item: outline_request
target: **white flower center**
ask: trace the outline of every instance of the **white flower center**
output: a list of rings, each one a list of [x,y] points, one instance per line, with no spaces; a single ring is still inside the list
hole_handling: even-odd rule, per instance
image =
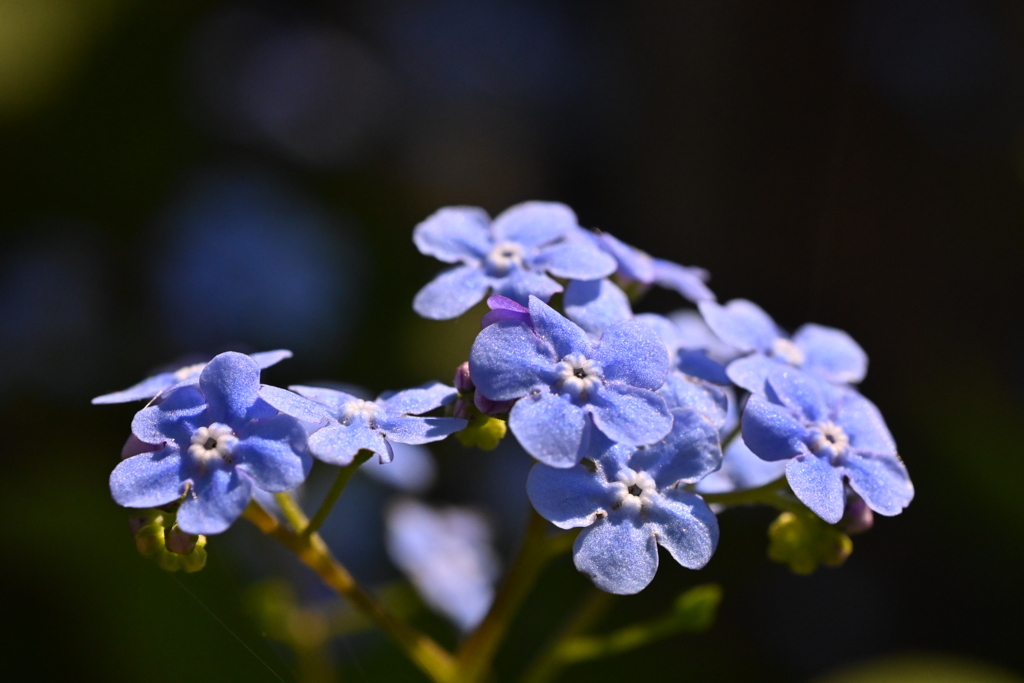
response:
[[[375,417],[380,407],[375,402],[359,399],[355,399],[344,404],[339,419],[340,423],[348,425],[356,418],[362,418],[371,428],[375,428]]]
[[[603,371],[600,364],[579,354],[571,354],[566,356],[555,366],[559,377],[559,382],[562,389],[573,396],[586,400],[589,393],[603,382]]]
[[[814,453],[834,459],[844,454],[849,446],[850,439],[842,427],[831,422],[830,421],[813,425],[811,429],[811,449]]]
[[[773,343],[771,351],[771,355],[784,361],[793,366],[801,366],[805,361],[805,355],[790,339],[778,338]]]
[[[230,456],[239,439],[234,435],[230,427],[221,423],[214,423],[206,427],[200,427],[192,437],[192,442],[188,450],[189,455],[204,469],[208,464],[220,461],[230,464],[234,462]]]
[[[513,242],[502,242],[495,246],[486,257],[486,263],[491,274],[498,276],[503,276],[510,270],[513,265],[521,266],[524,253],[522,246]]]
[[[199,363],[181,368],[173,373],[176,380],[183,381],[201,373],[204,368],[206,367],[207,363]]]
[[[646,472],[637,472],[627,467],[618,472],[615,482],[611,482],[612,492],[616,499],[616,507],[634,513],[651,504],[653,495],[657,492],[656,484],[652,477]]]

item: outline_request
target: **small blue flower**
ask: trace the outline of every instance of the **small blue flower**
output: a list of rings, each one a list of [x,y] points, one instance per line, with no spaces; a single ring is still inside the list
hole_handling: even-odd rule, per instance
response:
[[[727,369],[728,376],[737,385],[754,393],[763,392],[765,379],[774,368],[787,365],[799,368],[834,383],[859,383],[867,372],[867,356],[861,347],[846,333],[838,329],[812,324],[803,325],[790,339],[764,310],[748,300],[735,299],[722,306],[714,302],[700,302],[699,308],[707,324],[721,340],[750,355],[731,362]]]
[[[584,331],[537,298],[529,298],[530,326],[518,319],[503,319],[481,330],[470,352],[470,372],[478,392],[493,401],[518,400],[510,411],[509,426],[525,450],[538,460],[554,467],[573,467],[587,452],[593,426],[613,440],[635,446],[653,443],[663,438],[671,429],[672,419],[666,400],[654,392],[663,385],[670,368],[666,348],[650,328],[633,320],[610,324],[598,342],[592,342]]]
[[[615,258],[617,264],[616,277],[626,283],[639,283],[646,286],[654,284],[677,292],[694,303],[717,298],[705,284],[709,276],[706,270],[695,267],[685,267],[670,261],[654,258],[645,252],[624,243],[608,233],[599,233],[595,238],[600,247]]]
[[[482,515],[467,509],[453,507],[437,510],[409,498],[391,506],[386,516],[388,553],[394,562],[410,579],[427,604],[453,621],[463,633],[472,631],[485,617],[494,599],[494,585],[499,575],[499,562],[492,545],[490,529]]]
[[[738,437],[726,447],[721,467],[718,471],[711,473],[694,487],[700,493],[721,493],[756,488],[776,480],[785,475],[786,461],[769,462],[760,458],[749,449],[740,437]]]
[[[197,382],[168,392],[159,403],[137,412],[132,425],[133,434],[142,442],[159,446],[156,450],[123,459],[110,476],[112,498],[122,506],[145,508],[168,504],[185,496],[177,513],[178,527],[191,534],[213,534],[223,532],[244,511],[256,487],[273,493],[293,489],[305,480],[312,462],[306,450],[306,432],[297,420],[279,412],[258,397],[260,366],[250,357],[229,351],[217,356],[202,369]]]
[[[805,505],[827,522],[835,524],[842,518],[846,499],[843,483],[845,478],[872,510],[883,515],[896,515],[911,502],[914,490],[906,468],[897,453],[895,444],[877,407],[850,387],[832,384],[793,368],[781,367],[770,371],[767,381],[768,395],[754,394],[748,401],[742,417],[743,440],[754,453],[768,461],[787,460],[786,476],[792,490]]]
[[[417,416],[454,401],[457,396],[455,389],[438,382],[430,382],[417,388],[383,394],[375,401],[366,400],[346,392],[325,388],[292,385],[289,391],[267,386],[261,390],[261,397],[283,413],[307,422],[322,424],[309,436],[309,449],[313,456],[329,464],[342,466],[351,463],[359,450],[367,450],[378,454],[381,462],[391,462],[394,455],[391,442],[417,445],[440,440],[465,427],[468,421],[458,418]]]
[[[150,399],[176,386],[187,386],[196,384],[202,371],[208,363],[198,363],[185,366],[172,371],[158,373],[125,390],[103,395],[92,399],[92,404],[111,404]],[[260,369],[264,369],[292,356],[291,350],[276,350],[249,355],[257,364]]]
[[[509,208],[491,221],[484,210],[473,207],[444,207],[415,227],[413,239],[420,252],[445,262],[462,264],[442,273],[418,292],[413,305],[417,313],[430,319],[449,319],[459,316],[483,298],[489,290],[525,305],[532,294],[545,301],[563,288],[547,274],[555,277],[586,280],[604,277],[615,271],[615,261],[585,238],[574,213],[566,205],[550,202],[526,202]]]
[[[652,581],[658,566],[657,544],[663,546],[684,568],[699,569],[709,561],[717,545],[719,531],[716,517],[701,497],[679,486],[696,483],[719,467],[722,457],[716,428],[694,410],[675,408],[672,430],[662,442],[640,449],[611,442],[598,434],[597,456],[568,469],[555,469],[539,463],[533,467],[527,481],[528,496],[539,514],[561,528],[586,527],[575,540],[573,553],[577,570],[589,576],[598,588],[614,594],[638,593]]]

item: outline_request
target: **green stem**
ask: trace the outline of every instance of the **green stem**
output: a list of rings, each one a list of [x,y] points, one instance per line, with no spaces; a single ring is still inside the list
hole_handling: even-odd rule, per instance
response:
[[[554,556],[564,551],[567,546],[561,535],[549,539],[546,534],[547,522],[531,509],[523,545],[504,579],[489,613],[476,631],[465,640],[458,653],[460,673],[458,680],[462,683],[475,683],[486,678],[497,649],[522,603],[526,598],[547,562]]]
[[[741,434],[741,425],[737,424],[721,441],[721,449],[723,453]]]
[[[563,655],[563,644],[579,638],[602,617],[610,606],[615,596],[591,587],[589,594],[568,619],[558,633],[550,639],[541,653],[522,677],[521,683],[546,683],[554,679],[568,663]]]
[[[243,515],[262,531],[285,546],[363,614],[374,622],[429,677],[436,683],[450,683],[455,680],[456,664],[454,658],[434,641],[394,615],[359,586],[347,569],[334,557],[320,536],[315,532],[309,535],[297,533],[285,527],[255,503],[251,503]],[[288,494],[279,494],[278,500],[286,496],[290,504],[282,504],[287,517],[289,508],[301,517],[289,523],[301,522],[296,528],[305,529],[305,517]]]
[[[302,535],[308,537],[317,531],[327,518],[332,510],[335,504],[358,467],[367,461],[374,454],[370,451],[365,449],[359,451],[351,463],[339,469],[337,477],[329,492],[315,514],[302,530]]]
[[[800,512],[807,509],[801,503],[789,494],[786,477],[780,478],[759,487],[745,490],[722,493],[700,494],[707,504],[718,504],[728,506],[733,506],[757,504],[766,504],[781,510],[793,512]]]
[[[275,494],[275,498],[288,524],[297,532],[305,528],[307,521],[305,514],[298,505],[295,500],[289,492],[283,492]]]

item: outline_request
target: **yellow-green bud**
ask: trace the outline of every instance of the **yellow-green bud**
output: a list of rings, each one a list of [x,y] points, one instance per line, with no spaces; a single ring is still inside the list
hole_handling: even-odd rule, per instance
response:
[[[837,528],[810,514],[800,515],[784,511],[770,526],[768,532],[770,542],[768,554],[773,561],[788,565],[794,573],[807,575],[814,572],[820,563],[830,566],[840,566],[852,552],[852,542],[848,536]]]
[[[481,413],[474,408],[472,418],[466,428],[456,433],[456,437],[466,447],[477,447],[483,450],[494,450],[505,435],[507,430],[507,422]]]

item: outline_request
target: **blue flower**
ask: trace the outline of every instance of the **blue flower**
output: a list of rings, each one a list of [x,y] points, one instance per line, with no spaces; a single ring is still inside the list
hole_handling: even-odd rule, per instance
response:
[[[653,443],[663,438],[671,429],[672,419],[666,400],[654,392],[663,385],[670,368],[666,348],[650,328],[633,320],[610,324],[598,342],[592,342],[584,331],[537,298],[529,298],[530,325],[516,319],[503,319],[481,330],[470,352],[470,372],[478,391],[493,401],[518,400],[510,411],[509,426],[525,450],[538,460],[554,467],[571,467],[586,455],[594,426],[612,440],[636,446]]]
[[[718,471],[711,473],[695,486],[695,490],[701,493],[721,493],[756,488],[776,480],[785,475],[786,461],[769,462],[760,458],[749,449],[740,437],[738,437],[726,447],[721,467]]]
[[[583,236],[575,215],[568,206],[552,202],[526,202],[509,208],[491,221],[484,210],[473,207],[444,207],[415,227],[413,239],[419,251],[445,262],[462,264],[440,274],[417,293],[413,306],[421,316],[433,319],[449,319],[459,316],[482,299],[489,289],[524,305],[531,294],[545,301],[563,288],[547,274],[555,277],[586,280],[604,277],[615,271],[615,261]]]
[[[716,428],[694,410],[675,408],[673,429],[663,441],[643,449],[612,443],[600,435],[597,456],[568,469],[556,469],[537,463],[527,479],[527,493],[537,512],[560,528],[586,527],[575,540],[573,553],[577,569],[590,577],[600,590],[627,595],[641,591],[652,581],[658,566],[658,543],[666,549],[684,568],[699,569],[709,561],[717,545],[719,531],[716,517],[701,497],[682,488],[682,484],[694,484],[719,467],[722,457]]]
[[[767,381],[768,395],[753,395],[747,403],[742,418],[743,439],[751,450],[761,458],[771,461],[787,460],[786,476],[792,490],[805,505],[827,522],[835,524],[842,518],[846,499],[843,483],[845,478],[872,510],[883,515],[896,515],[909,504],[915,493],[907,471],[897,453],[895,444],[877,408],[852,388],[829,383],[793,368],[781,367],[770,371]]]
[[[685,267],[670,261],[652,257],[645,252],[624,243],[608,233],[599,233],[594,237],[601,248],[615,258],[617,264],[616,275],[619,280],[627,284],[636,283],[646,286],[655,284],[675,291],[694,303],[717,298],[705,284],[709,276],[706,270],[695,267]]]
[[[396,565],[408,576],[428,605],[449,618],[464,632],[472,631],[485,617],[494,599],[494,584],[499,575],[499,562],[492,545],[490,529],[482,515],[467,509],[453,507],[437,510],[408,498],[391,506],[386,516],[388,553]]]
[[[124,459],[112,472],[109,483],[114,500],[122,506],[145,508],[168,504],[184,497],[176,516],[179,527],[190,534],[212,534],[224,531],[244,511],[256,488],[275,493],[294,488],[304,481],[313,462],[306,450],[306,432],[296,419],[282,414],[258,397],[260,366],[247,355],[229,352],[214,357],[201,372],[196,384],[179,387],[164,395],[163,400],[136,413],[132,426],[133,434],[144,443],[160,446],[155,450]]]
[[[103,395],[92,399],[92,404],[111,404],[150,399],[176,386],[191,386],[196,384],[202,371],[208,363],[198,363],[185,366],[172,371],[162,372],[152,376],[125,390]],[[249,355],[257,364],[259,368],[264,369],[292,356],[291,350],[276,350]]]
[[[390,462],[394,455],[391,442],[417,445],[440,440],[465,427],[468,421],[458,418],[417,416],[456,400],[457,393],[454,389],[438,382],[430,382],[417,388],[383,394],[375,401],[366,400],[346,392],[325,388],[292,385],[289,391],[267,386],[260,392],[262,398],[284,413],[306,422],[323,424],[309,438],[309,449],[313,456],[329,464],[344,465],[351,463],[358,452],[364,449],[378,454],[381,462]]]
[[[846,333],[838,329],[812,324],[805,324],[790,338],[779,328],[768,314],[755,304],[747,300],[735,299],[722,306],[714,302],[700,302],[699,308],[707,324],[721,340],[750,355],[731,362],[727,369],[728,376],[737,385],[754,393],[763,392],[765,379],[774,368],[787,365],[799,368],[834,383],[857,383],[863,379],[867,370],[867,356],[861,347]]]

